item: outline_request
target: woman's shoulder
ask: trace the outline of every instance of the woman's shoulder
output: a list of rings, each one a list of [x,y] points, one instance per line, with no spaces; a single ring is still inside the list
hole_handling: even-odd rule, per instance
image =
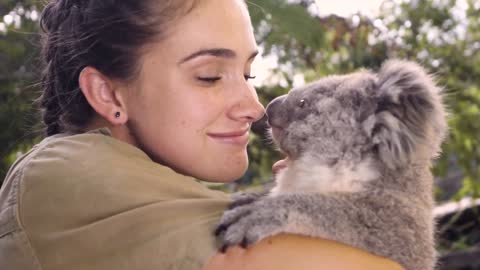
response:
[[[102,259],[112,264],[106,269],[119,269],[118,265],[127,265],[138,262],[139,268],[148,269],[139,265],[159,265],[160,270],[164,266],[178,261],[178,255],[189,259],[183,264],[200,265],[214,252],[214,238],[211,233],[212,227],[228,204],[227,196],[209,190],[193,179],[177,174],[168,168],[157,164],[145,157],[107,135],[90,133],[75,135],[49,138],[36,146],[32,151],[21,158],[13,170],[20,172],[9,177],[6,184],[16,182],[1,190],[0,196],[14,190],[16,203],[15,212],[18,216],[8,218],[13,221],[19,221],[22,229],[28,236],[33,247],[45,263],[55,263],[42,255],[54,253],[68,264],[78,262],[78,257],[87,258],[84,262],[94,264]],[[89,248],[78,255],[78,246]],[[113,259],[112,254],[122,254]]]
[[[93,133],[71,134],[59,134],[45,138],[40,142],[33,146],[31,150],[18,158],[10,168],[5,179],[5,183],[9,182],[20,187],[25,191],[29,191],[34,187],[36,191],[38,187],[48,189],[53,186],[60,186],[74,182],[86,174],[94,175],[104,172],[108,167],[110,163],[114,162],[114,147],[108,145],[108,137],[99,131]]]
[[[145,174],[155,165],[144,152],[135,147],[117,140],[112,137],[107,129],[99,129],[88,132],[77,134],[60,134],[46,138],[36,145],[27,153],[18,159],[13,166],[6,178],[20,175],[23,182],[41,181],[43,185],[52,184],[70,184],[69,181],[75,181],[86,176],[91,176],[82,180],[84,185],[88,184],[88,179],[95,181],[101,178],[105,179],[110,178],[119,178],[126,177],[129,171],[133,176],[142,170]]]
[[[102,165],[109,165],[108,162],[113,162],[137,159],[149,161],[148,156],[141,150],[131,145],[119,141],[112,137],[110,131],[106,128],[102,128],[83,133],[75,134],[60,134],[46,138],[36,146],[34,151],[30,153],[32,162],[39,160],[46,164],[45,162],[56,165],[61,164],[76,165],[71,163],[76,163],[77,167],[84,169],[85,166]]]
[[[107,129],[100,129],[85,133],[72,135],[50,137],[38,144],[15,165],[12,171],[20,171],[19,175],[24,189],[35,190],[36,194],[42,191],[49,193],[52,189],[67,196],[73,193],[77,195],[97,194],[101,196],[111,196],[119,199],[123,196],[128,197],[130,201],[136,196],[150,196],[157,199],[167,199],[182,196],[190,198],[195,197],[217,197],[218,193],[211,191],[191,177],[179,174],[167,167],[154,162],[140,149],[112,137]]]
[[[238,247],[234,247],[228,250],[226,254],[217,254],[210,259],[209,263],[205,266],[204,270],[213,270],[228,269],[232,270],[241,269],[245,270],[256,269],[274,269],[278,270],[287,269],[302,269],[306,270],[311,269],[319,270],[326,269],[363,270],[404,270],[400,265],[392,261],[346,245],[328,240],[292,235],[279,235],[265,239],[253,246],[245,250]]]
[[[34,212],[39,215],[43,211],[45,216],[50,216],[53,208],[66,210],[62,217],[95,210],[103,215],[122,211],[151,203],[180,199],[218,200],[227,203],[227,196],[210,190],[190,177],[184,176],[176,173],[168,167],[162,166],[152,161],[139,149],[119,141],[110,136],[104,129],[76,135],[50,137],[41,142],[15,164],[7,177],[6,182],[16,182],[14,186],[18,186],[19,212],[26,214]],[[56,207],[42,207],[49,204]]]
[[[121,143],[116,142],[109,134],[108,129],[100,129],[89,132],[77,134],[59,134],[45,138],[40,142],[33,146],[32,149],[18,158],[11,167],[9,174],[20,171],[25,171],[25,168],[34,168],[41,167],[43,172],[48,171],[48,167],[51,166],[55,168],[54,172],[62,172],[62,168],[68,168],[69,171],[76,167],[80,167],[89,163],[97,163],[97,161],[109,159],[113,156],[122,156],[117,153],[126,151],[121,148]],[[129,149],[131,153],[136,152],[137,156],[147,157],[144,153],[138,150]]]

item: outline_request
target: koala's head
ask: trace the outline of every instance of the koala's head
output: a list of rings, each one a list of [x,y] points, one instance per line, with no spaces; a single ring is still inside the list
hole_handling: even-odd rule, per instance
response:
[[[428,161],[439,153],[441,143],[445,136],[447,128],[440,90],[425,71],[415,63],[396,60],[390,60],[383,65],[378,73],[363,71],[347,75],[327,77],[306,86],[291,90],[288,94],[274,99],[267,107],[268,122],[272,129],[272,136],[282,151],[293,161],[307,157],[316,164],[332,167],[339,163],[346,167],[350,164],[358,164],[368,159],[381,164],[390,169],[395,170],[417,161]]]

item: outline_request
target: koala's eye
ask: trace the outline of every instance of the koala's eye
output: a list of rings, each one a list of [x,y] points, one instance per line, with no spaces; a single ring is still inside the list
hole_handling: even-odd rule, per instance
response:
[[[301,99],[299,102],[298,106],[301,108],[303,108],[306,104],[306,100],[305,99]]]

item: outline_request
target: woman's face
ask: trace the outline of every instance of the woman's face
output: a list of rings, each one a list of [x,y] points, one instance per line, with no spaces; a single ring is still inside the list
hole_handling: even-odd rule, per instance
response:
[[[128,98],[127,111],[129,119],[128,126],[138,145],[142,149],[155,161],[167,165],[180,173],[208,181],[225,182],[236,180],[244,174],[248,164],[246,149],[251,123],[263,117],[264,110],[248,77],[251,76],[251,64],[257,52],[257,48],[248,12],[243,0],[200,0],[192,11],[175,23],[166,39],[149,47],[142,57],[141,70],[138,82]]]

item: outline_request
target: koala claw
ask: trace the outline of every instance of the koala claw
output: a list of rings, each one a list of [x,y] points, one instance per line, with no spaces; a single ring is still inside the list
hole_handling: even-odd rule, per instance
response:
[[[230,247],[235,245],[236,244],[226,243],[222,245],[222,246],[219,250],[219,252],[224,253],[226,253],[227,249]],[[249,244],[248,240],[245,238],[241,241],[240,246],[241,248],[246,249],[251,243]]]
[[[245,216],[249,214],[251,210],[251,209],[248,204],[243,206],[240,206],[233,209],[229,210],[226,211],[221,219],[219,224],[217,227],[216,231],[216,235],[220,235],[223,231],[227,230],[229,226],[237,222]]]
[[[227,253],[226,252],[229,247],[227,244],[223,244],[221,248],[220,247],[219,252],[225,254],[223,253]]]
[[[220,250],[224,252],[231,246],[239,245],[243,248],[246,248],[251,245],[268,236],[272,235],[276,232],[281,231],[281,228],[286,225],[287,220],[283,214],[279,220],[278,214],[271,210],[266,204],[275,202],[273,201],[263,200],[258,202],[242,206],[226,211],[219,224],[216,231],[217,236],[221,235],[224,244]]]
[[[244,249],[246,249],[251,243],[248,242],[247,238],[244,238],[241,243],[240,246]]]
[[[233,246],[238,245],[243,248],[246,248],[257,242],[266,236],[269,235],[269,231],[264,228],[271,228],[268,222],[262,219],[258,219],[252,216],[247,216],[247,217],[236,222],[230,225],[223,234],[223,238],[225,245],[229,246]]]
[[[224,232],[227,228],[227,226],[223,224],[219,224],[221,225],[218,225],[214,232],[214,235],[217,236],[218,236]]]

